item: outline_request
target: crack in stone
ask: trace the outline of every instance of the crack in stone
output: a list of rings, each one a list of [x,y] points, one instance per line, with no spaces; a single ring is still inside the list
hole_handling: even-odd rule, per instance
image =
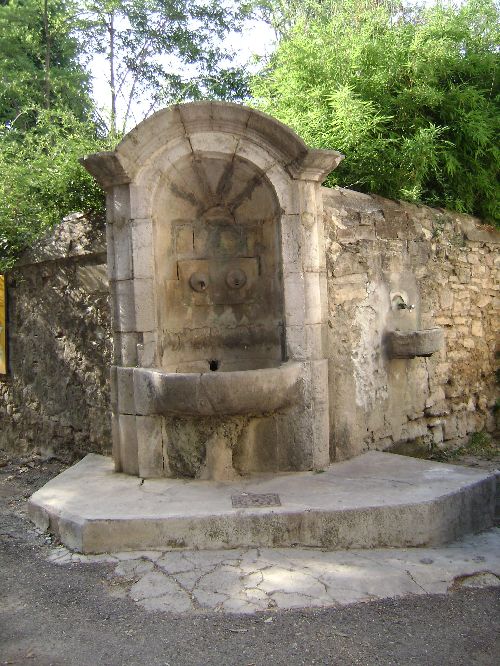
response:
[[[428,592],[423,586],[418,583],[409,570],[405,570],[406,573],[413,582],[416,585],[424,592],[427,594],[428,594]]]

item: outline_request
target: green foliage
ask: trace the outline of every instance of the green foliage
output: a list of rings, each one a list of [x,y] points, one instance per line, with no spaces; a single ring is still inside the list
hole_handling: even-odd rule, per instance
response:
[[[65,214],[81,210],[95,214],[103,211],[103,198],[97,186],[80,166],[77,159],[87,152],[96,150],[101,143],[96,137],[96,129],[91,120],[93,108],[89,92],[89,77],[83,68],[81,46],[76,38],[76,7],[72,0],[5,0],[0,6],[0,145],[0,271],[12,266],[17,255],[49,227],[60,221]]]
[[[15,121],[19,129],[29,126],[34,118],[28,113],[19,114],[28,107],[41,107],[46,108],[63,106],[80,118],[87,116],[92,108],[89,92],[89,79],[80,62],[80,46],[75,36],[75,7],[71,0],[51,0],[47,2],[46,26],[44,22],[44,0],[4,0],[0,7],[0,121]]]
[[[78,160],[82,155],[106,148],[105,142],[96,136],[94,127],[91,123],[78,119],[69,111],[30,110],[30,116],[36,118],[34,126],[26,131],[17,130],[16,126],[0,128],[0,273],[12,266],[18,254],[49,228],[60,221],[63,216],[71,212],[80,211],[93,215],[103,214],[104,200],[103,194],[89,174],[79,165]]]
[[[110,93],[110,131],[116,132],[118,117],[124,131],[133,106],[140,100],[142,104],[142,113],[145,117],[158,108],[174,101],[205,98],[240,99],[247,93],[246,76],[243,69],[230,66],[230,54],[222,46],[222,39],[231,30],[237,30],[246,11],[230,0],[81,0],[83,10],[81,14],[81,28],[87,36],[90,48],[105,55],[108,62],[108,82]]]
[[[490,460],[500,455],[500,447],[499,443],[494,441],[489,433],[483,431],[472,433],[466,445],[458,447],[454,449],[434,449],[428,457],[433,460],[441,462],[447,462],[455,460],[464,456],[475,456]]]
[[[428,203],[478,215],[488,222],[499,222],[499,192],[497,180],[499,157],[498,140],[500,111],[499,107],[498,62],[499,12],[493,0],[470,0],[458,8],[440,3],[428,8],[411,10],[391,2],[374,3],[368,0],[318,1],[309,0],[302,9],[294,4],[285,17],[291,25],[261,74],[253,79],[252,90],[257,106],[293,127],[310,146],[340,150],[347,156],[327,182],[391,197]],[[266,0],[268,6],[279,14],[278,2]]]
[[[132,105],[139,97],[145,104],[142,110],[146,115],[157,106],[173,99],[209,97],[240,100],[246,93],[244,72],[229,65],[220,40],[230,28],[237,28],[242,12],[235,4],[205,0],[0,0],[0,272],[12,266],[20,252],[69,212],[79,211],[98,216],[104,211],[104,194],[77,160],[84,154],[114,147],[120,137],[116,122],[119,104],[124,127]],[[89,76],[84,66],[95,52],[106,54],[111,96],[111,136],[104,140],[90,96]],[[186,67],[185,77],[172,73],[172,67],[180,63]]]

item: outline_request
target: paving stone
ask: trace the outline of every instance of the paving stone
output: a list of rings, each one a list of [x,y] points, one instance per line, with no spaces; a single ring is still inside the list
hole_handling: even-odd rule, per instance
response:
[[[252,614],[260,610],[264,610],[257,605],[244,600],[239,598],[231,598],[223,603],[222,607],[224,611],[232,613]]]
[[[167,552],[156,560],[155,564],[167,573],[174,573],[190,571],[197,567],[196,565],[189,556],[191,554],[185,554],[182,552]],[[204,562],[202,566],[206,566]]]
[[[198,581],[208,571],[197,569],[192,570],[184,572],[177,573],[172,575],[179,584],[184,588],[190,591],[192,591]]]
[[[168,594],[160,597],[148,598],[142,599],[139,603],[145,610],[152,611],[159,611],[177,613],[192,611],[193,607],[192,603],[189,597],[178,594]]]
[[[120,563],[115,569],[115,574],[120,577],[130,580],[133,580],[138,577],[150,572],[154,570],[154,564],[149,561],[141,559],[136,560],[127,560]]]
[[[171,593],[173,594],[180,593],[180,589],[177,584],[168,577],[157,571],[152,571],[142,576],[140,580],[131,587],[130,594],[131,598],[136,601],[147,598],[151,598]]]
[[[197,587],[206,590],[215,590],[222,593],[230,595],[234,595],[240,592],[243,588],[241,573],[237,568],[224,565],[202,577],[199,582]]]
[[[121,560],[114,569],[114,576],[133,582],[128,595],[148,611],[179,612],[194,612],[196,607],[232,613],[253,613],[271,608],[306,608],[332,606],[413,594],[444,594],[461,586],[483,587],[500,585],[500,529],[496,528],[440,548],[359,550],[330,552],[310,549],[278,549],[219,551],[191,551],[154,553],[158,567],[141,552],[141,558]],[[64,548],[55,548],[48,557],[52,562],[69,564],[74,556]],[[78,556],[78,563],[91,563],[99,559]],[[118,559],[119,553],[106,556]]]
[[[258,588],[272,595],[275,592],[280,592],[306,595],[309,597],[322,597],[325,593],[325,586],[312,576],[302,571],[291,571],[277,567],[273,567],[263,571],[263,581]]]
[[[251,603],[265,602],[267,608],[267,602],[269,601],[269,597],[264,591],[257,588],[245,588],[245,596]]]
[[[211,608],[213,609],[219,607],[228,600],[228,596],[219,592],[211,591],[199,588],[193,591],[193,596],[195,600],[201,607],[206,608]]]

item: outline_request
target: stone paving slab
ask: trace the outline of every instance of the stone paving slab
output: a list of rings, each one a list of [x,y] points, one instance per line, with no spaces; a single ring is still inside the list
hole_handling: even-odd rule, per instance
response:
[[[159,611],[177,613],[220,612],[249,614],[276,609],[285,609],[341,606],[353,603],[411,595],[446,593],[461,586],[472,587],[500,586],[500,527],[442,547],[429,548],[328,551],[313,549],[247,549],[212,551],[148,551],[126,552],[98,555],[83,555],[71,552],[63,546],[53,549],[48,559],[58,565],[104,563],[113,564],[110,580],[112,589],[117,589],[147,611]]]
[[[307,546],[334,549],[439,545],[451,541],[467,533],[490,527],[493,523],[496,482],[494,473],[373,451],[344,462],[332,464],[322,473],[306,472],[243,478],[230,482],[171,479],[143,479],[113,472],[112,459],[92,454],[50,481],[32,496],[29,503],[30,516],[39,528],[53,530],[65,545],[80,552],[95,553],[118,550],[181,548],[204,549]],[[245,495],[279,495],[280,506],[233,507],[233,497]]]

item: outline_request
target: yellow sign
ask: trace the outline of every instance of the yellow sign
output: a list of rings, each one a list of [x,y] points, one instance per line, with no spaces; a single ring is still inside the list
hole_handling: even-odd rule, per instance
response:
[[[5,289],[4,276],[0,274],[0,374],[6,374],[7,370],[6,359],[6,306]]]

